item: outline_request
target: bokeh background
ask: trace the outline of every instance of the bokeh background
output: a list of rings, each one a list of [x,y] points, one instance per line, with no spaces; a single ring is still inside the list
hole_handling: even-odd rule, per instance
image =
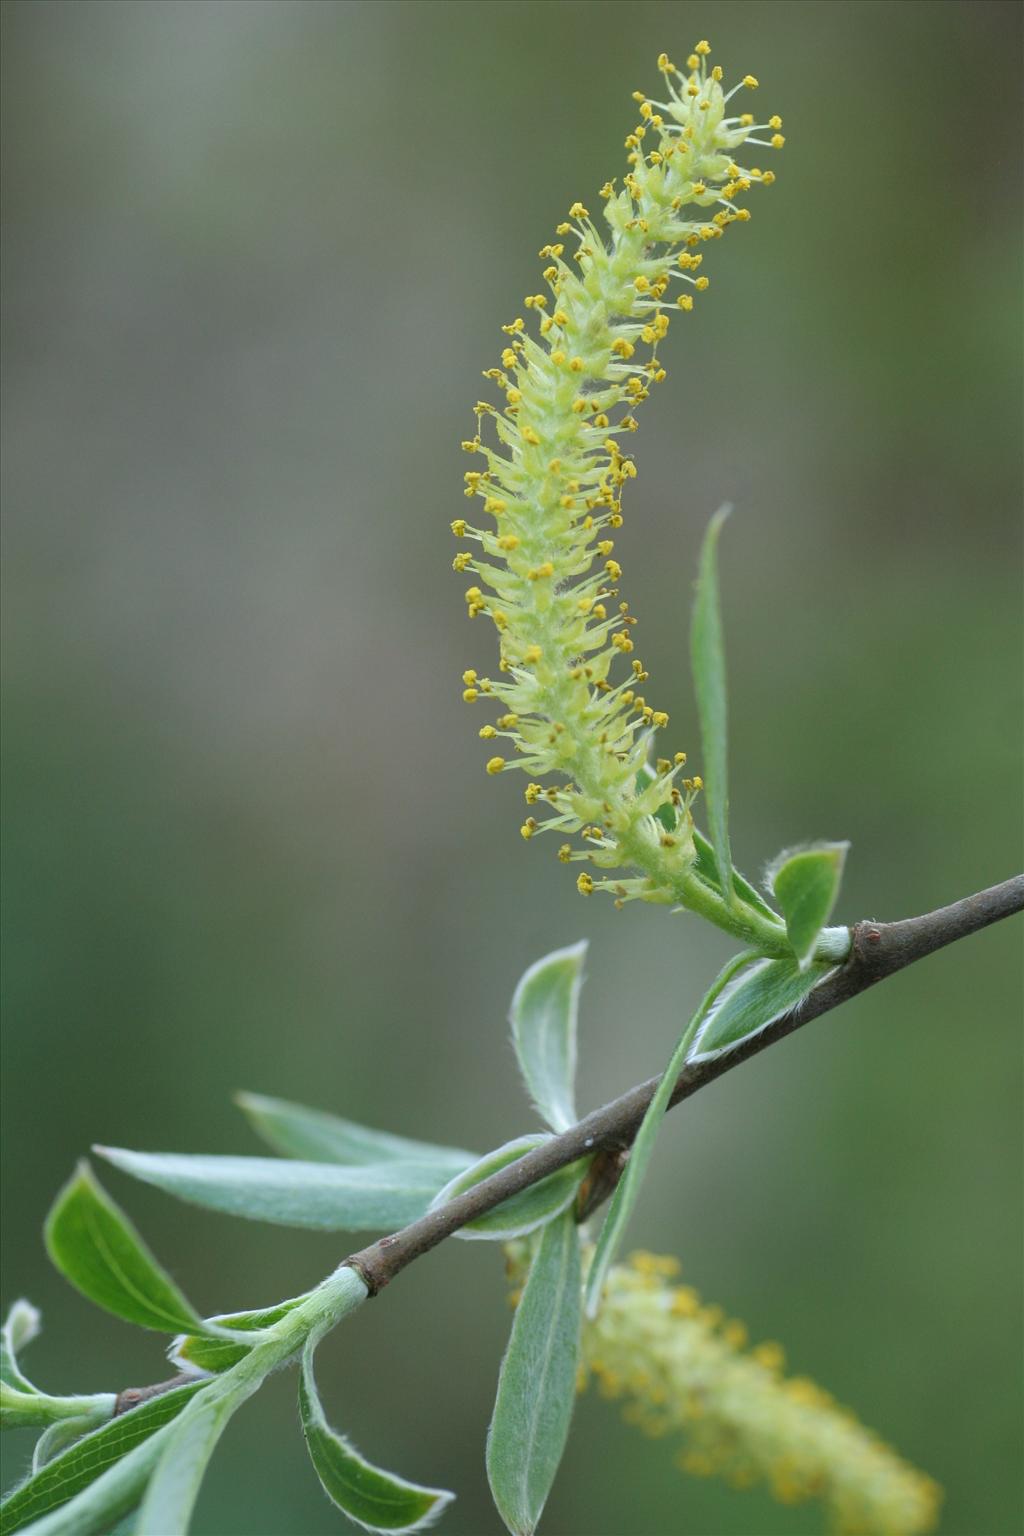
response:
[[[697,765],[685,639],[696,554],[705,520],[723,498],[737,503],[722,555],[732,692],[733,840],[741,868],[809,835],[852,839],[842,918],[906,916],[1007,876],[1020,862],[1020,318],[1019,7],[1011,3],[491,3],[7,0],[5,35],[5,1297],[28,1293],[45,1311],[33,1371],[58,1390],[116,1388],[161,1377],[160,1342],[96,1313],[48,1268],[38,1232],[48,1201],[90,1143],[223,1152],[259,1151],[229,1098],[238,1086],[288,1096],[376,1124],[484,1148],[532,1126],[506,1042],[504,1015],[518,973],[548,948],[590,936],[579,1100],[590,1107],[655,1070],[729,945],[691,919],[579,899],[550,847],[521,842],[519,783],[485,779],[477,719],[460,702],[462,668],[494,665],[488,628],[468,628],[450,558],[473,401],[564,208],[621,169],[634,87],[656,85],[655,57],[708,35],[730,76],[753,69],[788,133],[777,186],[711,255],[712,291],[669,340],[670,381],[646,406],[621,551],[653,687]],[[683,1257],[687,1280],[767,1337],[947,1487],[947,1536],[1020,1533],[1020,935],[1008,924],[928,961],[728,1077],[672,1116],[631,1237]],[[385,1465],[458,1490],[450,1536],[497,1533],[483,1474],[484,1437],[508,1316],[497,1254],[450,1242],[323,1348],[322,1387],[333,1419]],[[794,1536],[820,1528],[819,1514],[682,1478],[666,1446],[632,1438],[610,1405],[584,1399],[546,1522],[552,1536]],[[352,1242],[240,1223],[185,1208],[112,1172],[107,1181],[191,1294],[208,1310],[263,1304],[312,1284]],[[313,1536],[340,1528],[307,1466],[284,1379],[235,1420],[201,1497],[201,1536]],[[28,1452],[12,1440],[8,1478]]]

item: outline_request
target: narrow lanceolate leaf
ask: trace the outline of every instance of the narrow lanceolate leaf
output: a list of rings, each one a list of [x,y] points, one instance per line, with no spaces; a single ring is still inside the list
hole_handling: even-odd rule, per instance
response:
[[[313,1339],[304,1347],[299,1382],[299,1411],[309,1453],[323,1488],[334,1504],[350,1519],[370,1532],[411,1533],[430,1525],[455,1496],[449,1492],[417,1485],[371,1465],[326,1422],[313,1375]]]
[[[566,1166],[507,1199],[490,1211],[460,1228],[454,1235],[466,1239],[505,1241],[526,1235],[568,1208],[574,1199],[587,1167],[587,1160],[583,1159]],[[453,1180],[438,1194],[432,1204],[433,1208],[446,1204],[549,1139],[546,1134],[534,1134],[518,1138],[491,1152]]]
[[[174,1333],[182,1329],[201,1328],[201,1318],[153,1256],[134,1227],[98,1183],[87,1163],[82,1162],[55,1202],[47,1218],[44,1233],[49,1257],[67,1280],[95,1304],[138,1326]]]
[[[788,935],[802,970],[810,964],[821,931],[830,916],[838,894],[849,843],[841,842],[817,844],[784,852],[769,867],[767,881],[785,916]]]
[[[829,965],[813,964],[802,971],[796,959],[761,960],[725,988],[709,1011],[687,1055],[687,1061],[695,1062],[709,1059],[733,1048],[798,1006],[833,970]]]
[[[148,1153],[99,1146],[95,1150],[121,1170],[182,1199],[226,1214],[293,1227],[327,1230],[376,1230],[400,1227],[424,1214],[432,1198],[450,1176],[450,1171],[416,1163],[390,1162],[376,1165],[346,1166],[265,1158]]]
[[[275,1152],[288,1157],[311,1161],[353,1165],[382,1163],[391,1161],[424,1163],[447,1168],[450,1173],[467,1166],[475,1160],[476,1154],[462,1149],[422,1142],[376,1130],[325,1112],[263,1095],[241,1092],[234,1097],[254,1130]]]
[[[694,827],[693,836],[696,856],[694,870],[700,878],[720,895],[724,894],[718,878],[717,860],[712,846],[699,830]],[[734,866],[732,874],[734,892],[742,901],[765,917],[778,922],[778,915],[757,890]]]
[[[598,1240],[587,1276],[585,1305],[588,1318],[597,1316],[607,1273],[618,1251],[649,1164],[656,1138],[670,1101],[679,1074],[687,1058],[693,1042],[709,1010],[733,977],[753,960],[754,952],[745,952],[726,963],[683,1032],[649,1104],[633,1142],[624,1172],[616,1188]]]
[[[39,1310],[22,1297],[14,1302],[9,1310],[0,1333],[0,1382],[23,1393],[30,1394],[38,1391],[24,1375],[18,1366],[17,1355],[40,1333],[41,1317]]]
[[[182,1370],[188,1372],[208,1372],[216,1374],[227,1370],[248,1354],[252,1346],[245,1344],[234,1344],[222,1338],[188,1334],[177,1336],[168,1350],[168,1360]],[[309,1297],[307,1293],[299,1297],[287,1300],[263,1310],[218,1315],[205,1320],[206,1325],[219,1331],[223,1330],[253,1332],[270,1327]]]
[[[510,1017],[515,1052],[526,1087],[541,1117],[557,1132],[570,1128],[577,1120],[574,1097],[578,1000],[587,946],[585,942],[554,952],[531,966],[523,975],[513,996]]]
[[[707,815],[718,873],[718,882],[727,903],[731,904],[733,896],[731,859],[728,829],[726,673],[718,586],[717,547],[721,528],[731,509],[727,504],[718,510],[711,521],[702,548],[691,634],[691,656],[702,741]]]
[[[512,1536],[533,1536],[562,1457],[575,1398],[581,1318],[581,1269],[578,1231],[572,1211],[545,1226],[514,1318],[509,1343],[501,1368],[495,1406],[487,1442],[487,1474],[496,1506]]]
[[[33,1522],[52,1517],[55,1527],[58,1514],[68,1508],[68,1521],[63,1528],[72,1536],[88,1536],[88,1531],[105,1531],[138,1502],[149,1470],[135,1463],[124,1476],[108,1483],[109,1498],[99,1495],[90,1502],[89,1509],[71,1511],[71,1502],[89,1493],[94,1485],[177,1416],[205,1382],[196,1381],[155,1397],[84,1436],[17,1487],[0,1506],[0,1536],[8,1536]]]
[[[248,1392],[218,1398],[211,1392],[190,1405],[170,1430],[150,1478],[134,1528],[135,1536],[187,1536],[195,1503],[207,1465],[232,1415]]]
[[[36,1473],[49,1462],[96,1426],[87,1419],[65,1418],[51,1423],[40,1435],[33,1450],[32,1465],[32,1474]],[[105,1422],[113,1417],[112,1409],[106,1415],[106,1420],[96,1422]]]

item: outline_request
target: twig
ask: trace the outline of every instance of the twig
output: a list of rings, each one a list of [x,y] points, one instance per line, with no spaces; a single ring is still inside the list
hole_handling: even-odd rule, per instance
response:
[[[612,1192],[623,1155],[630,1145],[660,1079],[654,1076],[438,1209],[349,1257],[343,1262],[355,1268],[374,1296],[404,1268],[472,1220],[569,1163],[599,1153],[607,1154],[595,1160],[578,1209],[584,1216]],[[1024,909],[1024,878],[1023,874],[926,915],[892,923],[860,922],[851,928],[851,956],[798,1007],[743,1044],[713,1060],[687,1066],[679,1076],[671,1101],[673,1106],[779,1040],[921,958]],[[118,1415],[192,1378],[177,1377],[145,1388],[125,1389],[118,1397]]]
[[[1023,874],[926,915],[891,923],[861,922],[851,928],[852,947],[849,958],[798,1007],[735,1049],[711,1060],[687,1066],[680,1075],[670,1103],[674,1105],[784,1037],[923,957],[1024,909],[1024,878]],[[660,1079],[654,1077],[634,1088],[440,1208],[350,1256],[345,1262],[357,1269],[373,1296],[405,1267],[472,1220],[569,1163],[600,1151],[620,1152],[630,1145]]]

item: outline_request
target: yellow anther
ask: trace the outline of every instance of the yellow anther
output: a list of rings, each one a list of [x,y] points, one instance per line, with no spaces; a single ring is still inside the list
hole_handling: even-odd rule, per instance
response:
[[[499,516],[507,511],[507,504],[503,499],[491,497],[485,500],[484,507],[484,511],[495,516]]]
[[[577,201],[572,204],[569,213],[569,217],[573,219],[580,219],[589,217],[588,211],[581,202]]]
[[[711,75],[712,79],[719,83],[723,78],[723,69],[717,65],[712,68]]]
[[[577,888],[581,895],[587,896],[593,892],[594,888],[594,882],[592,876],[585,872],[582,872],[577,879]]]
[[[462,695],[463,700],[468,703],[475,702],[479,696],[478,690],[474,688],[467,688]]]
[[[752,127],[754,123],[754,114],[746,113],[739,116],[739,123],[741,127]]]
[[[618,562],[613,559],[609,559],[605,564],[605,569],[612,581],[618,581],[622,575],[622,569]]]
[[[537,821],[533,818],[529,816],[520,828],[520,834],[525,840],[529,840],[533,836],[537,829]]]
[[[458,518],[451,521],[450,527],[453,534],[457,537],[462,537],[466,534],[467,525],[464,519]]]
[[[493,725],[486,725],[481,727],[478,734],[481,739],[488,740],[495,739],[498,733]]]
[[[557,367],[561,367],[566,362],[566,355],[564,351],[557,349],[550,354],[552,363]]]
[[[524,662],[528,664],[534,664],[542,659],[542,649],[535,644],[528,647],[525,651],[523,657]]]
[[[472,555],[468,552],[460,552],[453,558],[452,565],[452,569],[458,573],[463,573],[472,565]]]
[[[780,133],[774,133],[770,141],[773,148],[780,149],[785,145],[785,137]]]
[[[692,184],[691,193],[693,196],[698,197],[706,194],[706,186],[702,181],[698,181]]]
[[[660,72],[665,73],[673,72],[675,67],[666,53],[663,52],[658,55],[656,66]]]
[[[775,173],[769,170],[764,172],[761,178],[762,184],[766,186],[772,185],[776,181]]]
[[[500,756],[495,756],[488,760],[486,767],[486,773],[493,775],[501,772],[505,766],[505,759]]]
[[[538,446],[541,441],[535,430],[528,425],[522,428],[522,436],[524,441],[532,446]]]
[[[478,675],[476,671],[472,669],[468,669],[463,673],[462,678],[464,685],[469,686],[477,683],[478,679]]]
[[[524,792],[524,796],[527,804],[535,804],[542,794],[542,786],[535,783],[529,783]]]
[[[513,551],[519,546],[520,540],[516,535],[510,534],[506,534],[498,539],[498,544],[501,549],[508,551]]]
[[[663,729],[668,725],[669,717],[667,713],[663,711],[655,711],[652,716],[652,723],[656,728]]]
[[[627,360],[633,356],[635,349],[633,345],[623,337],[618,337],[612,346],[612,352],[622,358]]]
[[[566,863],[570,862],[572,851],[571,845],[567,843],[560,846],[558,852],[558,857],[561,862]]]
[[[744,76],[742,82],[743,86],[752,89],[756,89],[759,84],[757,78],[749,74]]]
[[[706,40],[701,40],[694,46],[694,52],[699,56],[706,56],[710,54],[711,50],[711,44]]]
[[[782,128],[782,118],[777,114],[770,117],[767,125],[773,129],[777,130]]]
[[[710,281],[707,276],[701,275],[694,280],[694,286],[699,291],[706,291],[709,286]]]

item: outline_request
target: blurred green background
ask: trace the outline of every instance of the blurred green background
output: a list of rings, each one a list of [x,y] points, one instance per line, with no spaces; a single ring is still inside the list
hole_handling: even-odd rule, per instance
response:
[[[161,1342],[98,1314],[48,1269],[38,1231],[51,1196],[91,1142],[228,1153],[260,1150],[228,1100],[238,1086],[294,1097],[371,1123],[484,1148],[532,1126],[505,1037],[504,1012],[518,973],[548,948],[590,936],[579,1101],[590,1107],[653,1071],[730,946],[692,919],[580,899],[549,848],[521,842],[519,783],[485,779],[477,719],[459,701],[464,666],[494,667],[490,628],[467,629],[450,539],[473,403],[557,219],[622,167],[634,87],[656,87],[655,57],[708,35],[730,78],[753,69],[788,135],[776,187],[710,256],[711,293],[669,339],[670,380],[646,406],[621,549],[653,688],[697,765],[686,644],[692,575],[704,522],[723,498],[737,503],[722,557],[732,686],[733,849],[746,869],[807,835],[852,839],[841,918],[907,916],[1008,876],[1020,862],[1019,6],[1009,3],[214,3],[8,3],[5,35],[5,1298],[26,1292],[45,1310],[32,1373],[57,1390],[115,1388],[161,1377]],[[631,1237],[683,1257],[687,1280],[767,1337],[948,1489],[942,1531],[966,1536],[1020,1533],[1020,934],[1007,924],[919,966],[720,1082],[672,1116]],[[320,1375],[330,1414],[372,1458],[458,1491],[449,1536],[497,1533],[483,1475],[483,1442],[508,1317],[498,1255],[449,1242],[324,1347]],[[819,1528],[818,1515],[681,1477],[665,1445],[634,1439],[607,1404],[584,1399],[546,1522],[551,1536],[792,1536]],[[107,1181],[196,1301],[209,1311],[266,1303],[312,1284],[353,1242],[232,1222],[184,1207],[111,1172]],[[277,1381],[235,1421],[204,1489],[196,1529],[205,1536],[311,1535],[340,1529],[304,1460],[289,1381]]]

